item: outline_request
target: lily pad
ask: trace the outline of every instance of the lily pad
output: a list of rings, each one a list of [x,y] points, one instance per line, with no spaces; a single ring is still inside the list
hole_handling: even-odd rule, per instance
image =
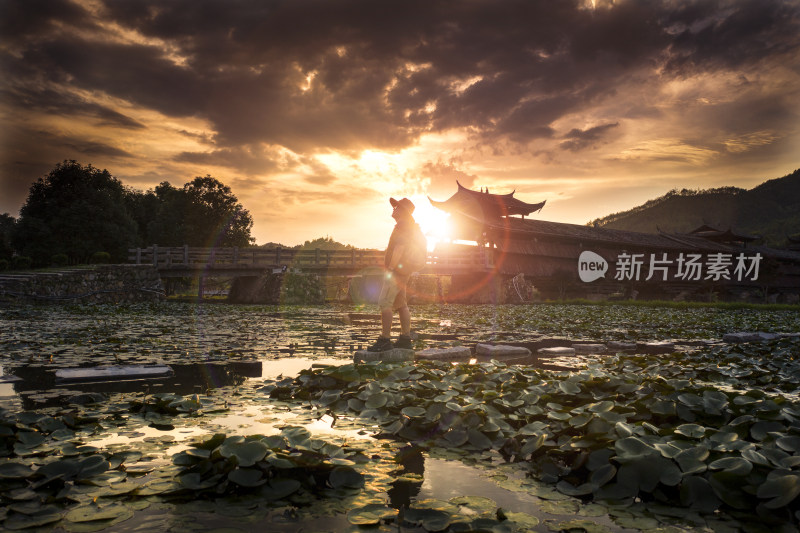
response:
[[[3,528],[11,530],[19,530],[43,526],[62,520],[62,513],[53,511],[47,512],[30,514],[13,514],[8,517],[3,524]]]
[[[439,510],[422,508],[407,508],[403,515],[403,520],[413,526],[421,526],[427,531],[435,532],[445,530],[450,524],[452,520],[452,515],[448,512]]]
[[[249,488],[261,486],[267,481],[260,470],[247,468],[238,468],[228,473],[228,479],[232,482],[240,486]]]
[[[354,509],[348,512],[347,517],[348,521],[354,525],[367,526],[380,524],[383,520],[392,520],[396,518],[398,514],[398,510],[382,504],[368,504],[368,505]]]
[[[300,481],[293,479],[283,479],[277,478],[269,481],[269,483],[261,487],[258,494],[268,500],[279,500],[295,493],[302,487]]]
[[[773,477],[766,481],[758,487],[757,496],[762,499],[769,498],[773,498],[764,504],[767,509],[776,509],[789,504],[800,494],[800,477],[795,473]]]
[[[71,510],[66,514],[65,518],[71,522],[79,523],[83,522],[110,521],[114,520],[121,521],[131,518],[134,513],[129,508],[121,504],[112,504],[105,506],[101,506],[94,504],[80,506]]]
[[[230,442],[226,440],[224,444],[220,446],[219,451],[222,456],[228,458],[235,458],[239,467],[249,467],[254,465],[265,457],[269,449],[264,443],[259,440],[252,440],[244,442]]]
[[[675,433],[691,438],[698,439],[704,437],[707,429],[703,426],[696,424],[683,424],[674,429]]]
[[[726,457],[713,461],[707,467],[712,470],[721,470],[732,475],[745,476],[751,472],[753,468],[753,463],[742,457]]]
[[[0,463],[0,479],[24,479],[30,476],[33,472],[32,468],[25,464],[13,462]]]
[[[334,488],[359,488],[363,487],[365,482],[362,474],[361,474],[351,467],[347,466],[336,466],[331,472],[329,478],[330,485]]]

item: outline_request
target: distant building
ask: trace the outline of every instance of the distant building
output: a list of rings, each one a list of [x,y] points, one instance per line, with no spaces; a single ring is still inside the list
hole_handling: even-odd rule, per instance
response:
[[[545,202],[530,204],[513,197],[514,193],[500,194],[469,190],[458,183],[458,191],[444,202],[429,199],[434,206],[450,214],[457,240],[468,241],[475,244],[442,244],[440,250],[444,253],[447,248],[469,246],[484,250],[489,271],[472,275],[453,276],[451,293],[460,301],[514,301],[504,289],[522,273],[527,282],[532,283],[544,299],[576,298],[607,299],[621,298],[769,301],[797,302],[800,294],[800,251],[769,248],[756,244],[759,238],[704,226],[686,234],[662,232],[653,234],[553,222],[524,218],[543,209]]]

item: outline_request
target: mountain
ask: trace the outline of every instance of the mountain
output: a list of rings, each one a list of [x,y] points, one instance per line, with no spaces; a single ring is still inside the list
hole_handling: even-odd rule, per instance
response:
[[[665,232],[686,233],[705,224],[721,230],[730,229],[737,233],[763,237],[765,246],[786,247],[788,236],[800,234],[800,168],[787,176],[767,181],[750,190],[733,187],[727,187],[703,190],[672,190],[663,196],[626,211],[617,213],[591,221],[586,225],[650,233]]]

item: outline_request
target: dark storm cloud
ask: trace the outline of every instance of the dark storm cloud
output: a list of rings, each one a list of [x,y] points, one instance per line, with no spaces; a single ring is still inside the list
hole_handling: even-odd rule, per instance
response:
[[[469,174],[458,168],[460,162],[456,160],[445,162],[440,160],[436,162],[429,162],[424,165],[422,169],[422,177],[429,179],[430,183],[426,190],[427,192],[434,200],[443,201],[456,192],[456,181],[465,187],[470,188],[477,182],[477,176]]]
[[[10,3],[13,17],[21,22],[4,35],[3,65],[18,78],[5,83],[28,87],[42,79],[83,90],[101,92],[173,117],[194,117],[208,120],[216,132],[214,141],[220,150],[259,143],[284,146],[298,152],[331,149],[402,148],[424,133],[465,127],[481,142],[509,141],[522,145],[537,139],[558,137],[554,122],[614,96],[623,84],[661,81],[659,76],[685,75],[686,71],[753,67],[764,62],[796,57],[800,41],[798,3],[779,0],[622,2],[612,8],[585,9],[582,2],[533,0],[485,1],[392,1],[356,0],[232,1],[218,2],[130,0],[106,3],[95,18],[70,3]],[[151,41],[112,40],[101,22],[134,30]],[[42,91],[27,100],[12,101],[15,107],[36,107],[49,93]],[[95,29],[94,33],[51,30],[55,18],[63,25]],[[576,138],[562,147],[573,150],[591,146]],[[123,125],[124,116],[105,118]],[[72,109],[68,100],[61,103],[64,113]],[[184,154],[187,160],[203,156]]]
[[[702,70],[721,67],[734,69],[769,57],[797,53],[800,32],[799,3],[791,1],[742,0],[737,2],[700,2],[676,3],[676,9],[665,20],[673,34],[670,59],[667,65],[669,69],[677,71]]]
[[[0,35],[4,40],[15,41],[29,35],[40,35],[48,31],[52,31],[56,23],[77,26],[82,26],[89,17],[87,12],[80,6],[69,0],[0,0]]]
[[[563,142],[559,145],[561,149],[571,151],[578,151],[583,149],[596,147],[597,143],[603,139],[610,131],[618,127],[620,123],[611,123],[597,126],[583,130],[577,128],[573,129],[564,136],[567,140]]]
[[[202,165],[224,166],[237,169],[249,174],[262,175],[281,168],[281,156],[273,151],[257,148],[236,147],[232,148],[225,148],[208,152],[183,152],[173,157],[173,161],[192,163]]]
[[[6,103],[18,109],[24,108],[28,110],[69,117],[76,115],[82,115],[92,117],[98,125],[121,127],[129,129],[145,129],[144,125],[134,119],[107,107],[84,99],[68,93],[60,92],[50,88],[35,89],[31,88],[16,88],[0,92],[0,98]]]

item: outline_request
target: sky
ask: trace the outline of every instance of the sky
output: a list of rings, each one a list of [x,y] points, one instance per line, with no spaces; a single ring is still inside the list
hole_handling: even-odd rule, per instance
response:
[[[433,239],[446,237],[447,219],[426,200],[446,200],[461,185],[514,195],[527,203],[548,202],[536,218],[580,224],[639,205],[676,188],[750,187],[800,168],[800,0],[401,0],[23,0],[0,0],[0,211],[16,217],[32,183],[66,159],[108,170],[126,185],[144,191],[166,181],[179,187],[197,176],[211,175],[229,186],[254,219],[253,235],[258,243],[275,242],[292,245],[323,236],[360,247],[384,247],[393,224],[388,197],[411,197],[420,223]]]

